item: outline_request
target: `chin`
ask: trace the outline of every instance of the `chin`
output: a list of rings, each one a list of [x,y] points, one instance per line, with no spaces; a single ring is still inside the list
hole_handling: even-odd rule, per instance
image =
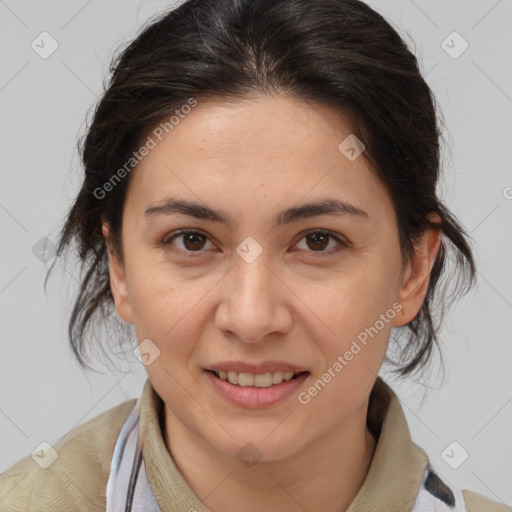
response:
[[[273,432],[269,435],[263,434],[261,429],[254,429],[254,436],[242,429],[238,432],[231,429],[230,432],[234,437],[226,439],[225,433],[221,433],[222,438],[212,439],[203,438],[210,446],[226,458],[238,460],[249,468],[260,462],[272,462],[284,460],[296,454],[302,447],[295,441],[296,437],[289,432],[289,430],[285,430],[279,435],[275,433],[275,425],[268,429],[268,432]]]

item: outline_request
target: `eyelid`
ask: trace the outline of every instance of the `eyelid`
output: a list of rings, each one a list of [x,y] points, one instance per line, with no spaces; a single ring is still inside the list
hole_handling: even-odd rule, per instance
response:
[[[173,239],[185,234],[193,233],[202,235],[206,238],[212,243],[211,236],[206,232],[199,228],[181,228],[183,229],[176,230],[169,233],[162,239],[161,245],[165,247],[173,245],[170,243]],[[174,248],[172,249],[175,251],[188,256],[194,256],[195,254],[199,254],[205,251],[184,251],[180,249]]]
[[[338,247],[331,249],[327,251],[305,251],[314,256],[317,255],[319,256],[332,254],[337,252],[341,250],[347,249],[352,245],[346,238],[335,232],[328,229],[322,228],[314,228],[305,231],[299,234],[297,243],[303,238],[309,234],[318,233],[325,235],[327,235],[336,240]]]
[[[327,251],[305,251],[312,254],[320,256],[334,253],[340,250],[347,249],[351,244],[348,240],[341,236],[337,233],[325,228],[313,228],[304,231],[297,235],[297,241],[293,244],[295,245],[305,237],[310,234],[317,233],[327,235],[336,240],[338,247]],[[211,236],[203,230],[199,228],[184,228],[168,233],[164,238],[162,242],[163,246],[171,245],[171,241],[175,238],[188,233],[194,233],[199,234],[207,238],[212,244]],[[203,250],[195,251],[184,251],[179,249],[175,249],[180,253],[190,255],[200,254]]]
[[[210,238],[210,235],[201,229],[199,228],[184,228],[169,232],[163,239],[163,243],[166,243],[176,237],[187,233],[195,233],[200,234],[206,237]]]

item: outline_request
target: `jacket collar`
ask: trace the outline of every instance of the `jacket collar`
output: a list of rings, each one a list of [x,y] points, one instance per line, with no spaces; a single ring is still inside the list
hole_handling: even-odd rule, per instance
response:
[[[429,462],[427,454],[412,441],[406,418],[398,397],[382,379],[378,376],[371,391],[367,416],[368,428],[377,440],[374,456],[362,486],[346,512],[388,511],[411,512],[423,478],[424,471]],[[144,386],[141,405],[140,428],[140,439],[148,481],[163,512],[175,510],[190,510],[194,509],[198,512],[211,512],[199,499],[177,468],[167,449],[162,432],[163,403],[148,379]]]

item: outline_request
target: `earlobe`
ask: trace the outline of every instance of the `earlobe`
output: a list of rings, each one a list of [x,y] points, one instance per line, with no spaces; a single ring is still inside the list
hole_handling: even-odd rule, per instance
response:
[[[431,272],[441,244],[441,231],[438,229],[430,228],[424,232],[421,238],[415,245],[415,254],[412,260],[408,264],[403,276],[401,285],[396,300],[402,307],[400,314],[395,316],[393,323],[393,327],[397,327],[408,324],[417,315],[421,308],[428,290]],[[436,214],[430,214],[430,221],[440,222],[440,217]]]
[[[114,298],[115,306],[118,313],[123,320],[128,323],[133,323],[134,321],[130,304],[124,266],[122,262],[120,262],[114,250],[110,241],[110,226],[105,221],[102,225],[102,232],[106,242],[108,254],[109,268],[110,286],[112,294]]]

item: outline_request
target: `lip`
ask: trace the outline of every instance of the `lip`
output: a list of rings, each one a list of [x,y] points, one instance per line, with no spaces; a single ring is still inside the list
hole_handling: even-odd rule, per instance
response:
[[[295,373],[301,373],[309,370],[305,368],[278,361],[265,361],[257,364],[240,361],[224,361],[208,367],[207,370],[220,371],[220,370],[227,371],[244,372],[256,374],[261,374],[276,371],[292,371]]]
[[[245,387],[232,384],[219,378],[211,371],[205,370],[204,373],[209,380],[215,392],[234,405],[249,409],[257,409],[271,406],[285,399],[294,393],[310,375],[309,371],[305,371],[293,379],[268,387],[263,388],[253,387]],[[265,373],[260,366],[257,372],[254,371],[254,365],[246,365],[253,370],[244,370],[252,373]],[[227,366],[219,366],[219,369],[225,369]],[[238,364],[237,368],[241,368]],[[238,371],[234,369],[230,371]],[[291,369],[289,371],[296,371]]]

